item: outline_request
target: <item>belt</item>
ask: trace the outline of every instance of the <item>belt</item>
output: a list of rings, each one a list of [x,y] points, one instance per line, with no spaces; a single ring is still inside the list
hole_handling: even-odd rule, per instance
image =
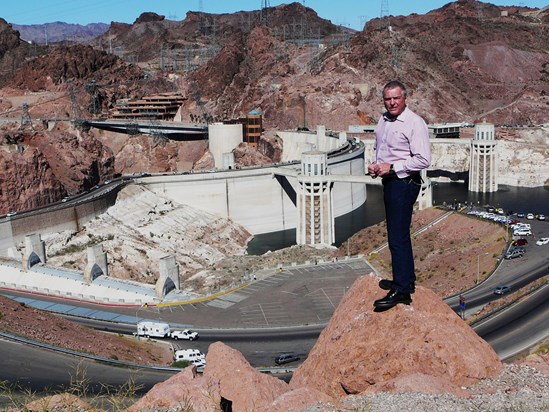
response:
[[[419,172],[415,173],[413,173],[408,176],[401,178],[399,178],[396,174],[389,176],[383,177],[382,179],[382,183],[385,184],[392,181],[397,180],[403,181],[407,183],[412,182],[412,181],[416,183],[421,185],[423,181]]]

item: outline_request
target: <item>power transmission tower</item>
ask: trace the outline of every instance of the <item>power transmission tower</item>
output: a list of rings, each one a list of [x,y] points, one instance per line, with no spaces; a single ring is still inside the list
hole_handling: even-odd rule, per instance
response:
[[[21,119],[20,128],[18,129],[23,129],[25,125],[29,125],[31,130],[34,130],[28,108],[28,104],[26,102],[22,104],[22,115]]]
[[[68,86],[68,91],[71,103],[72,111],[72,122],[76,125],[78,126],[82,124],[82,116],[72,84],[73,83],[69,83]]]
[[[90,104],[88,109],[89,113],[93,114],[97,114],[101,113],[101,97],[99,91],[99,87],[94,79],[87,84],[85,88],[86,92],[90,94],[91,98]]]
[[[388,0],[382,0],[381,3],[381,10],[380,17],[388,16],[389,14],[389,5]]]
[[[192,95],[195,100],[196,104],[200,110],[202,115],[202,120],[207,126],[210,121],[211,116],[207,112],[201,99],[201,95],[198,84],[194,81],[193,80],[190,84],[192,89]]]
[[[268,9],[270,6],[270,1],[268,0],[262,0],[261,7],[261,24],[265,26],[268,26]]]

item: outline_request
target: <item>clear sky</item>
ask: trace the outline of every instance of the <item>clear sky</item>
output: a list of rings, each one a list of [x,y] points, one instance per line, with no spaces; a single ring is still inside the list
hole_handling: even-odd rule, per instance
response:
[[[261,0],[2,0],[0,16],[10,23],[24,25],[49,23],[58,21],[77,24],[122,22],[131,24],[143,12],[155,12],[172,20],[183,20],[188,10],[217,14],[244,11],[259,10],[264,3],[274,6],[291,3],[293,1]],[[431,10],[439,8],[448,3],[448,1],[431,0],[375,0],[299,0],[302,4],[315,10],[320,17],[330,20],[336,24],[360,30],[367,20],[380,16],[383,10],[385,15],[408,15],[412,13],[424,14]],[[548,0],[495,0],[491,4],[502,5],[512,5],[541,8],[548,5]]]

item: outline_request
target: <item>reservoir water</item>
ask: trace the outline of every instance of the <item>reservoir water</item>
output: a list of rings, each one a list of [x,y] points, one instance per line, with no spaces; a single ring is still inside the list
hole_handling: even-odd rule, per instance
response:
[[[483,193],[469,192],[466,184],[462,182],[442,183],[433,182],[433,200],[434,206],[459,202],[471,202],[476,205],[500,207],[507,211],[541,214],[549,215],[549,187],[526,188],[500,185],[498,191],[493,193]],[[385,215],[382,194],[382,187],[377,185],[367,185],[367,201],[355,211],[336,219],[335,247],[339,245],[356,232],[366,227],[379,223],[385,219]],[[265,234],[256,235],[248,245],[248,254],[257,255],[295,245],[296,230],[292,229]]]

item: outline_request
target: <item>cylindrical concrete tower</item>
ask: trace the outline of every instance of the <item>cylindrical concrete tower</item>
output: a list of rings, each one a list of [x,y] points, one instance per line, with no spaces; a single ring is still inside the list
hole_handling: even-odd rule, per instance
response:
[[[296,237],[297,244],[319,245],[326,246],[332,245],[335,241],[335,233],[332,206],[332,183],[326,179],[327,161],[327,152],[311,151],[302,154],[302,168],[301,173],[298,177],[299,187],[299,192],[297,198],[297,207],[299,215]]]
[[[209,140],[208,138],[209,149],[213,156],[216,168],[229,168],[232,164],[226,164],[224,160],[228,161],[229,157],[224,157],[227,153],[231,153],[243,140],[243,131],[242,124],[232,124],[214,123],[208,125],[208,130]]]
[[[498,160],[496,148],[497,144],[495,137],[495,131],[494,124],[485,123],[475,124],[475,136],[471,143],[469,177],[469,191],[478,192],[494,192],[498,190]]]

